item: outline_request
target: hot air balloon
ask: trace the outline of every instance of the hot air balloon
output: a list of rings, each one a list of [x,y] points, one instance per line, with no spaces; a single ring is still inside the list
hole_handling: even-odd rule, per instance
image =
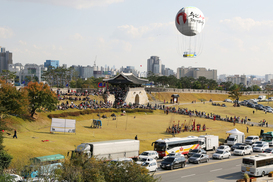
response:
[[[183,52],[183,57],[191,58],[196,57],[196,56],[201,54],[202,50],[203,36],[201,33],[205,25],[205,19],[203,14],[198,8],[194,7],[183,7],[183,8],[179,10],[175,18],[175,23],[178,30],[182,35],[180,35],[179,44],[180,50],[178,50]]]

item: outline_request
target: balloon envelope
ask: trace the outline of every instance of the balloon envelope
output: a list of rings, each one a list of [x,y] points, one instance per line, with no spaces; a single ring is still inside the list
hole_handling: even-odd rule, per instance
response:
[[[203,14],[198,8],[194,7],[185,7],[178,11],[178,12],[175,19],[175,23],[177,28],[180,33],[186,36],[194,36],[198,34],[203,30],[205,23],[205,19]]]

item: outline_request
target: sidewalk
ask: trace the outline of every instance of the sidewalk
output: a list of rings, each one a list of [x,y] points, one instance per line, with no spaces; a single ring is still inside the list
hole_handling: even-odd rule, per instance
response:
[[[256,181],[257,182],[273,182],[273,177],[263,176],[265,177],[258,177]]]

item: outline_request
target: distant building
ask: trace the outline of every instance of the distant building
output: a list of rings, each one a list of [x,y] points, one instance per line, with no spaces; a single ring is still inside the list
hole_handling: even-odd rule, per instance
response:
[[[126,73],[132,73],[136,76],[138,76],[138,72],[135,68],[134,66],[126,66],[124,69],[123,66],[120,70],[121,72]]]
[[[234,84],[239,84],[237,85],[242,84],[246,86],[247,86],[247,79],[246,75],[244,75],[238,76],[240,75],[235,75],[233,76],[228,76],[227,79],[228,82],[232,82]]]
[[[59,60],[46,60],[46,62],[44,62],[44,67],[49,68],[50,66],[55,68],[59,67]]]
[[[227,75],[225,74],[221,74],[223,75],[219,75],[219,82],[226,82],[226,79]]]
[[[12,55],[12,53],[8,51],[5,51],[5,48],[1,47],[0,48],[0,71],[2,74],[2,70],[8,70],[9,68],[8,64],[9,66],[9,64],[13,64]]]
[[[77,65],[79,66],[73,65],[70,67],[74,68],[74,75],[75,73],[78,78],[86,79],[94,76],[94,67],[92,67],[88,65],[89,66],[85,66]]]
[[[217,70],[209,70],[211,69],[207,70],[206,68],[190,68],[192,67],[186,68],[182,66],[181,68],[177,68],[177,78],[180,79],[182,77],[192,77],[196,79],[197,79],[201,76],[202,76],[208,79],[212,79],[216,81],[217,79]]]
[[[161,59],[160,61],[159,57],[155,56],[151,56],[150,59],[147,60],[147,73],[148,75],[146,76],[150,76],[152,74],[161,76],[162,74],[161,70],[162,71]]]
[[[266,74],[265,77],[265,82],[271,82],[271,81],[273,78],[273,74]]]
[[[31,80],[36,80],[37,82],[41,82],[42,80],[42,73],[48,68],[44,68],[44,66],[43,65],[31,64],[26,64],[24,67],[21,63],[18,63],[14,64],[9,64],[9,68],[8,70],[12,72],[15,72],[15,74],[19,79],[19,83],[17,83],[15,84],[27,83],[27,81],[31,81],[28,79],[31,78]],[[28,77],[30,78],[27,78]]]

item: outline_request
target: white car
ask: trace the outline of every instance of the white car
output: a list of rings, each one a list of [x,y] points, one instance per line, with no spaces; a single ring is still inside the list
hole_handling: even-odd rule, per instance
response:
[[[10,177],[11,175],[11,181],[16,182],[24,181],[22,180],[24,179],[20,176],[16,174],[9,174]]]
[[[149,157],[145,158],[139,158],[138,162],[137,160],[136,163],[141,165],[142,163],[147,162],[155,161],[155,162],[157,161],[153,158]]]
[[[213,159],[221,159],[221,160],[225,158],[230,158],[231,154],[230,151],[224,150],[217,150],[212,156]]]
[[[228,146],[226,145],[222,145],[218,147],[217,150],[223,150],[230,151],[232,149]]]
[[[250,145],[258,141],[259,141],[259,137],[257,136],[249,136],[245,139],[245,143]]]
[[[261,145],[266,144],[269,146],[269,143],[264,141],[259,141],[255,142],[252,146],[253,148],[257,146],[257,145]]]
[[[235,155],[239,155],[252,154],[253,150],[251,146],[247,145],[245,146],[241,145],[241,146],[234,150],[233,154]]]
[[[151,158],[158,159],[159,157],[158,153],[155,151],[145,151],[139,155],[139,159],[144,158],[150,157]]]
[[[270,147],[269,146],[268,144],[258,144],[260,145],[255,145],[257,146],[253,147],[253,151],[258,152],[262,152],[266,149]]]
[[[145,162],[141,165],[150,171],[148,172],[154,172],[152,171],[156,172],[158,167],[157,164],[156,160],[148,162]]]
[[[168,155],[163,157],[163,160],[167,158],[173,156],[174,157],[178,157],[185,156],[183,154],[179,153],[169,153]]]
[[[224,102],[228,102],[232,103],[233,101],[230,99],[225,99]]]

